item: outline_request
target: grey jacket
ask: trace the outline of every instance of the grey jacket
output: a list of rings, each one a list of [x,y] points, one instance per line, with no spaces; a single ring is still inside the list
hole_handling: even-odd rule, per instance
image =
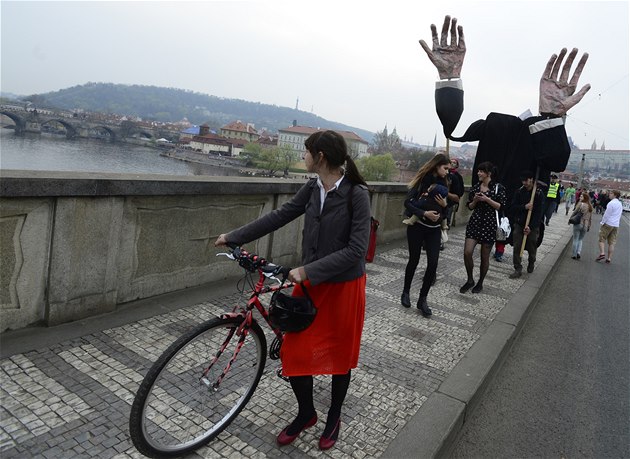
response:
[[[292,198],[279,209],[273,211],[227,234],[227,241],[241,245],[250,242],[276,230],[304,214],[305,218],[302,245],[302,262],[308,278],[313,285],[325,282],[340,282],[356,279],[365,273],[365,256],[368,245],[371,212],[368,192],[366,187],[359,185],[352,187],[350,181],[344,177],[338,189],[328,193],[322,212],[320,212],[320,194],[316,179],[309,180]],[[352,201],[350,205],[350,193],[352,193]]]

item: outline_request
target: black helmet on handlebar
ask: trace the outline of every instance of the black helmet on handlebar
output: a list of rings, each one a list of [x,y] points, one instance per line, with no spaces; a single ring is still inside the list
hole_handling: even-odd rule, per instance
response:
[[[314,320],[317,312],[304,286],[302,286],[306,297],[298,297],[288,296],[279,291],[274,292],[270,301],[269,314],[270,321],[273,327],[285,332],[297,332],[302,331],[309,327]]]

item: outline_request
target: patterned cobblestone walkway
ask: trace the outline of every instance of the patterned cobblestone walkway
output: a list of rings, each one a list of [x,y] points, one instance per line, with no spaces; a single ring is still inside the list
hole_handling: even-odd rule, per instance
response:
[[[189,457],[228,458],[252,457],[256,458],[309,456],[343,458],[379,457],[401,429],[483,333],[510,298],[528,278],[527,273],[514,281],[507,277],[512,271],[511,246],[507,246],[503,264],[493,260],[481,294],[459,294],[459,288],[466,278],[462,255],[464,227],[453,227],[450,233],[450,240],[440,256],[437,282],[430,292],[429,303],[434,313],[431,319],[424,319],[416,308],[404,309],[399,302],[407,255],[406,240],[380,247],[376,262],[368,266],[367,310],[359,368],[355,369],[344,408],[342,430],[336,447],[326,452],[319,451],[317,445],[329,403],[330,377],[315,377],[315,403],[321,420],[290,446],[278,448],[274,437],[295,416],[296,408],[290,385],[274,375],[278,363],[269,360],[259,387],[250,402],[229,428],[215,440]],[[0,361],[0,454],[4,459],[29,457],[50,458],[93,457],[106,458],[141,457],[131,444],[127,428],[130,406],[136,389],[152,362],[187,327],[225,311],[240,298],[239,293],[214,299],[209,291],[207,302],[58,343],[49,347],[11,356]],[[558,214],[552,219],[538,253],[539,264],[568,229],[565,217]],[[412,289],[412,303],[416,302],[426,261],[423,255]],[[479,264],[477,250],[475,274]]]

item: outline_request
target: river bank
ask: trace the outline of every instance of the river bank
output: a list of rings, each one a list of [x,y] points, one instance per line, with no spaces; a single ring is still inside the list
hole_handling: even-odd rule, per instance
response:
[[[213,155],[190,150],[174,149],[162,150],[160,156],[195,164],[211,166],[214,168],[225,168],[233,173],[225,175],[232,175],[236,172],[241,175],[246,176],[285,178],[299,180],[307,179],[309,176],[305,173],[301,173],[289,172],[288,177],[284,177],[280,172],[274,175],[267,174],[264,170],[245,166],[245,160],[231,157]]]

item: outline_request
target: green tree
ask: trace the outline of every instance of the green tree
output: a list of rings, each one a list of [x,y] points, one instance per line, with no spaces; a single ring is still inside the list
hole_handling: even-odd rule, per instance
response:
[[[357,165],[364,179],[368,181],[390,181],[396,169],[396,165],[391,153],[381,155],[364,157],[357,161]]]
[[[287,176],[290,167],[297,162],[299,158],[297,153],[292,150],[289,146],[285,146],[267,148],[263,147],[259,144],[255,143],[249,143],[244,147],[244,151],[256,167],[266,170],[271,176],[279,171],[283,171],[283,175]]]
[[[407,169],[413,170],[417,170],[425,163],[433,157],[435,153],[429,151],[425,151],[417,150],[412,153],[409,158],[409,164]]]

